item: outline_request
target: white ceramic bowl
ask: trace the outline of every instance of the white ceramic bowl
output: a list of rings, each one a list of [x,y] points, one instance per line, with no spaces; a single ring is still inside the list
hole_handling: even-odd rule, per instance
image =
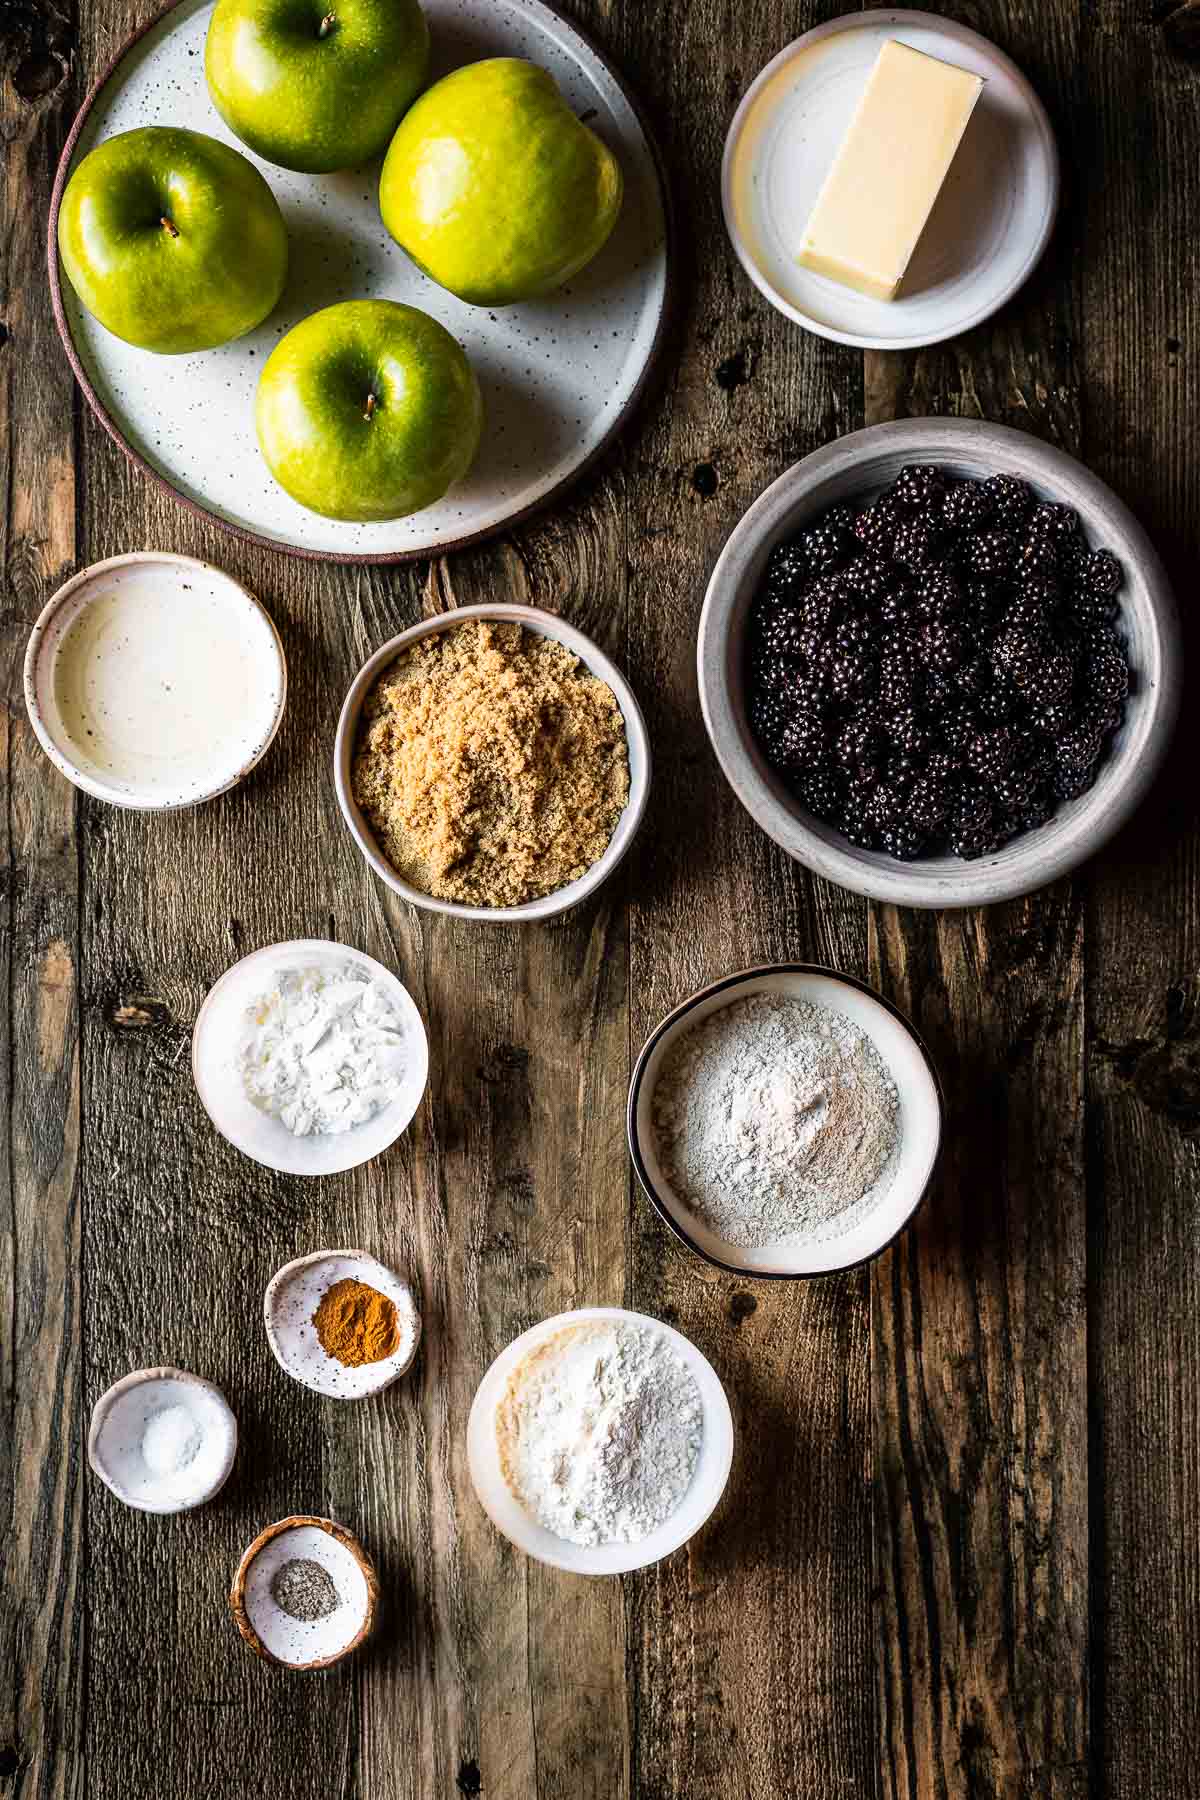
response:
[[[24,691],[29,720],[44,751],[67,780],[94,797],[128,810],[169,811],[197,805],[235,786],[262,758],[278,731],[286,705],[287,674],[284,650],[273,622],[254,595],[227,573],[198,559],[174,553],[141,551],[112,557],[77,572],[51,597],[39,616],[28,642],[24,664]],[[93,603],[128,583],[152,589],[183,609],[220,608],[244,658],[247,701],[240,723],[225,728],[208,765],[200,772],[191,759],[166,757],[150,723],[140,722],[141,744],[127,726],[123,736],[136,747],[137,763],[120,777],[87,760],[71,737],[59,707],[56,676],[60,647],[78,618]],[[113,641],[111,629],[100,639],[118,681],[127,669],[131,691],[140,683],[157,685],[170,672],[152,642],[125,645]]]
[[[212,1383],[187,1371],[167,1365],[137,1370],[114,1383],[98,1400],[91,1415],[87,1444],[88,1463],[121,1502],[135,1510],[170,1515],[197,1507],[212,1499],[225,1484],[235,1461],[238,1439],[237,1421],[222,1391]],[[157,1476],[140,1462],[136,1448],[149,1417],[158,1410],[180,1404],[186,1405],[202,1428],[202,1444],[191,1465],[177,1476]]]
[[[515,1546],[537,1560],[569,1572],[590,1575],[615,1575],[656,1563],[692,1538],[717,1506],[726,1485],[732,1461],[734,1438],[732,1415],[722,1384],[709,1362],[687,1338],[669,1326],[648,1316],[614,1307],[586,1307],[550,1317],[519,1336],[496,1358],[481,1381],[469,1415],[467,1435],[468,1467],[478,1500],[494,1524]],[[681,1503],[657,1530],[638,1542],[584,1546],[560,1538],[533,1519],[510,1490],[501,1470],[495,1427],[496,1410],[512,1370],[530,1350],[566,1327],[606,1320],[647,1327],[663,1334],[691,1371],[702,1397],[704,1424],[702,1444],[692,1481]]]
[[[394,1270],[358,1248],[318,1250],[289,1262],[279,1269],[268,1284],[264,1298],[264,1325],[271,1350],[284,1371],[309,1390],[337,1399],[359,1399],[380,1392],[409,1370],[421,1341],[422,1320],[410,1287]],[[325,1353],[312,1319],[326,1291],[343,1279],[358,1280],[386,1295],[396,1307],[401,1336],[395,1353],[378,1361],[345,1366]]]
[[[977,421],[931,418],[884,424],[849,434],[795,464],[759,497],[734,529],[714,567],[701,616],[698,643],[699,692],[705,724],[725,777],[752,817],[785,852],[830,881],[879,900],[925,908],[965,907],[1018,897],[1057,879],[1093,854],[1128,820],[1151,788],[1169,744],[1180,704],[1182,657],[1177,610],[1168,577],[1149,539],[1125,504],[1078,460],[1022,432]],[[1090,543],[1111,549],[1124,567],[1119,625],[1126,641],[1132,684],[1123,723],[1111,743],[1093,787],[1076,801],[1061,805],[1049,823],[972,862],[949,856],[906,862],[852,846],[836,829],[804,811],[770,770],[752,738],[745,715],[743,678],[744,626],[771,549],[839,501],[867,502],[912,462],[941,465],[962,478],[1006,472],[1026,479],[1038,497],[1066,504],[1077,512]]]
[[[334,779],[339,804],[352,836],[372,869],[392,890],[416,906],[457,918],[499,922],[543,920],[565,912],[581,902],[608,878],[629,849],[644,815],[649,791],[651,768],[649,739],[644,717],[631,688],[614,664],[596,644],[568,623],[539,609],[518,605],[480,605],[461,608],[422,622],[385,643],[361,669],[347,695],[338,723],[334,755]],[[549,894],[517,906],[492,908],[466,905],[431,896],[403,879],[383,854],[353,794],[351,772],[362,706],[376,679],[406,647],[420,639],[453,628],[470,618],[516,623],[562,644],[612,690],[624,718],[628,750],[630,789],[627,804],[604,854],[579,879]]]
[[[738,972],[699,990],[674,1009],[653,1032],[639,1055],[631,1082],[627,1113],[628,1146],[641,1185],[663,1220],[687,1247],[722,1270],[758,1278],[792,1279],[824,1275],[867,1261],[885,1248],[909,1222],[927,1190],[938,1157],[943,1129],[943,1102],[938,1078],[928,1053],[908,1021],[891,1004],[861,982],[815,965],[784,963]],[[730,1003],[761,992],[811,1001],[841,1012],[870,1037],[893,1079],[900,1101],[900,1146],[897,1161],[885,1175],[876,1203],[864,1214],[856,1209],[849,1229],[839,1232],[835,1226],[814,1237],[753,1248],[736,1247],[706,1224],[673,1192],[660,1164],[652,1115],[653,1093],[663,1061],[683,1033]]]
[[[278,1171],[312,1177],[351,1169],[382,1153],[403,1133],[418,1109],[428,1077],[428,1042],[420,1014],[406,988],[392,972],[363,952],[329,940],[297,940],[265,947],[239,961],[221,977],[204,1000],[192,1033],[192,1068],[198,1095],[217,1130],[248,1157]],[[247,1035],[246,1014],[254,999],[269,991],[280,971],[318,967],[336,971],[350,964],[383,984],[404,1028],[409,1057],[404,1084],[398,1098],[366,1122],[341,1133],[300,1136],[252,1103],[246,1092],[237,1054]]]
[[[737,109],[726,140],[722,174],[722,201],[727,232],[746,273],[774,307],[806,329],[838,342],[869,348],[915,348],[960,335],[994,313],[1027,279],[1049,240],[1057,212],[1060,182],[1058,153],[1046,111],[1024,75],[996,46],[961,23],[920,11],[889,9],[846,13],[813,28],[778,54],[757,77]],[[871,298],[802,267],[795,257],[805,225],[883,44],[891,39],[982,76],[986,84],[898,295],[892,303]]]

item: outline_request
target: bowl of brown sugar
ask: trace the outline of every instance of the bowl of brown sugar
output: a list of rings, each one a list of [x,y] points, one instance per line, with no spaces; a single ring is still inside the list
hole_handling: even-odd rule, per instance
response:
[[[361,669],[344,702],[335,745],[335,786],[343,815],[365,859],[386,884],[416,906],[462,918],[502,921],[544,919],[568,910],[592,893],[622,860],[644,815],[650,780],[650,751],[644,717],[630,687],[605,653],[575,627],[538,609],[517,605],[464,607],[424,622],[386,642]]]

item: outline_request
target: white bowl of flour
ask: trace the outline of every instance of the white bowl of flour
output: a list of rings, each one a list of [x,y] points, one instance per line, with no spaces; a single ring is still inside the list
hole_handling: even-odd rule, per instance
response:
[[[734,1437],[732,1415],[720,1380],[703,1354],[682,1334],[650,1317],[619,1308],[591,1307],[556,1315],[519,1336],[497,1357],[480,1383],[467,1425],[468,1466],[478,1499],[494,1524],[514,1545],[539,1561],[579,1574],[612,1575],[651,1565],[682,1546],[700,1529],[721,1499],[731,1467]]]
[[[428,1041],[418,1009],[398,977],[366,953],[326,940],[298,940],[265,947],[234,964],[210,991],[197,1017],[192,1040],[193,1074],[200,1099],[220,1133],[253,1160],[282,1172],[314,1176],[342,1172],[381,1154],[408,1127],[420,1103],[428,1077]]]
[[[635,1066],[628,1107],[629,1144],[640,1183],[666,1223],[689,1248],[724,1270],[763,1277],[794,1278],[830,1273],[863,1262],[881,1251],[909,1221],[929,1184],[940,1146],[943,1108],[938,1080],[925,1048],[901,1014],[864,984],[813,965],[771,965],[734,974],[703,989],[676,1008],[650,1036]]]

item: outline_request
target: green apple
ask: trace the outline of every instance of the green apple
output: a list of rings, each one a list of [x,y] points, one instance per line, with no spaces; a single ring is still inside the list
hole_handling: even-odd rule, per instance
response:
[[[408,111],[391,142],[382,173],[379,204],[387,230],[428,275],[464,300],[482,305],[502,305],[542,296],[565,283],[592,259],[610,235],[620,209],[623,182],[619,163],[600,139],[574,116],[548,73],[522,59],[499,58],[466,65],[434,85]]]
[[[352,167],[382,155],[397,125],[428,78],[429,31],[418,0],[217,0],[206,37],[205,66],[210,95],[218,112],[235,135],[266,160],[294,170],[317,174]]]
[[[288,257],[287,235],[278,205],[264,178],[242,154],[209,136],[181,128],[144,127],[105,140],[82,159],[66,186],[57,222],[60,260],[81,302],[111,333],[137,346],[164,354],[211,349],[252,330],[272,311],[284,286]]]
[[[476,377],[461,346],[437,321],[417,309],[389,301],[355,300],[328,307],[304,320],[282,339],[261,371],[255,411],[260,448],[275,479],[299,504],[333,519],[378,522],[405,516],[433,503],[466,472],[477,451],[482,425],[482,402]]]

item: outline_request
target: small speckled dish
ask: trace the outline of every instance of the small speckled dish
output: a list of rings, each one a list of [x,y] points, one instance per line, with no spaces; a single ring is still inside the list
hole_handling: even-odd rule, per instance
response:
[[[689,1249],[716,1266],[737,1275],[791,1280],[833,1273],[871,1259],[886,1247],[911,1220],[927,1190],[939,1155],[943,1126],[943,1100],[937,1075],[927,1050],[903,1014],[865,984],[815,965],[781,963],[738,972],[699,990],[674,1009],[653,1032],[638,1057],[630,1087],[627,1122],[630,1151],[639,1182],[664,1222]],[[899,1098],[900,1146],[878,1186],[876,1200],[864,1210],[852,1209],[850,1226],[839,1230],[836,1219],[819,1234],[753,1248],[736,1246],[716,1232],[673,1192],[660,1164],[652,1113],[653,1091],[665,1058],[683,1033],[727,1005],[760,992],[813,1002],[845,1015],[870,1038],[893,1080]]]
[[[213,1383],[170,1365],[134,1371],[111,1386],[96,1403],[90,1421],[87,1448],[89,1465],[123,1504],[137,1510],[162,1514],[176,1513],[204,1504],[219,1492],[232,1470],[238,1443],[237,1421],[223,1393]],[[186,1470],[165,1476],[148,1467],[142,1451],[144,1432],[156,1414],[184,1405],[195,1421],[201,1442]]]
[[[419,1107],[428,1077],[428,1042],[419,1011],[400,979],[373,958],[353,948],[327,940],[295,940],[263,948],[242,959],[224,974],[205,998],[192,1032],[192,1068],[198,1095],[217,1130],[249,1158],[284,1173],[317,1176],[345,1171],[382,1154],[407,1128]],[[368,1121],[343,1132],[296,1136],[282,1121],[259,1108],[248,1097],[239,1057],[248,1036],[248,1010],[285,971],[321,968],[336,973],[348,967],[382,983],[403,1027],[408,1060],[404,1082],[398,1097]]]
[[[334,751],[334,781],[340,808],[358,848],[375,873],[394,891],[417,907],[457,918],[499,923],[545,920],[576,907],[609,877],[631,846],[645,812],[651,777],[650,741],[645,721],[634,693],[611,659],[590,639],[563,620],[538,609],[520,605],[481,605],[458,608],[406,630],[384,644],[360,670],[346,697],[339,720]],[[352,768],[363,705],[376,680],[407,647],[426,636],[449,630],[470,619],[513,622],[562,644],[613,691],[624,720],[629,762],[630,790],[624,811],[603,854],[580,878],[562,888],[518,906],[492,908],[460,904],[427,894],[402,878],[382,851],[353,794]]]
[[[237,1628],[247,1645],[266,1662],[297,1671],[313,1671],[331,1666],[357,1650],[374,1631],[379,1609],[379,1585],[374,1565],[357,1539],[341,1524],[314,1515],[293,1515],[266,1527],[244,1552],[231,1585],[230,1605]],[[340,1602],[332,1612],[312,1621],[297,1620],[281,1609],[272,1592],[272,1584],[279,1571],[292,1559],[317,1562],[332,1582]]]
[[[233,787],[256,765],[276,736],[286,704],[287,672],[283,648],[273,623],[256,598],[230,575],[198,559],[166,552],[132,552],[97,563],[75,574],[46,604],[31,633],[24,662],[24,692],[30,723],[43,749],[66,779],[98,799],[133,810],[173,810],[199,804]]]
[[[681,1547],[698,1532],[718,1505],[728,1480],[734,1449],[733,1419],[722,1383],[704,1354],[681,1333],[652,1317],[616,1307],[587,1307],[550,1317],[519,1336],[494,1360],[481,1381],[468,1419],[467,1440],[468,1469],[479,1503],[500,1532],[533,1559],[570,1572],[591,1575],[615,1575],[652,1565]],[[581,1545],[558,1536],[529,1514],[509,1487],[501,1468],[496,1426],[496,1412],[512,1372],[530,1351],[568,1327],[607,1321],[649,1328],[664,1336],[689,1369],[701,1394],[704,1423],[700,1452],[689,1487],[675,1510],[650,1534],[636,1542]]]
[[[407,1371],[415,1357],[421,1336],[422,1320],[410,1287],[392,1270],[362,1250],[352,1249],[321,1250],[287,1263],[272,1277],[264,1296],[264,1320],[269,1344],[280,1366],[299,1383],[317,1393],[340,1399],[356,1399],[380,1392]],[[327,1354],[322,1347],[312,1319],[325,1293],[337,1282],[346,1279],[359,1280],[389,1297],[397,1308],[400,1341],[393,1355],[375,1362],[349,1368]]]

